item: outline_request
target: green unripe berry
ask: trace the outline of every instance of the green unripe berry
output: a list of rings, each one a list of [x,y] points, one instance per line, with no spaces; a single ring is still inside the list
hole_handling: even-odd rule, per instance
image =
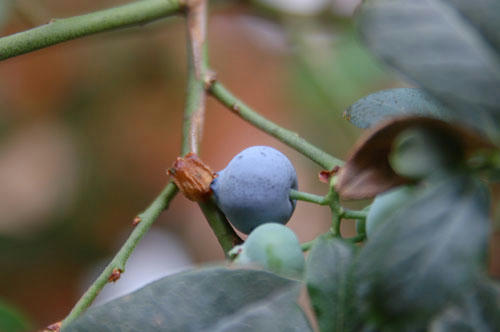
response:
[[[288,277],[300,278],[304,270],[305,261],[300,244],[296,236],[292,230],[285,226],[277,223],[266,223],[259,226],[250,233],[244,244],[234,248],[230,254],[236,254],[235,262],[241,264],[254,264],[280,275]]]
[[[430,128],[413,127],[405,130],[398,135],[393,144],[392,150],[389,159],[391,165],[395,172],[402,176],[417,180],[427,178],[432,175],[446,171],[456,166],[463,158],[464,152],[461,143],[456,137],[452,137],[449,133]]]
[[[415,188],[411,186],[401,186],[385,192],[381,194],[377,195],[371,206],[366,219],[366,232],[368,239],[374,231],[377,228],[387,220],[399,209],[408,203],[414,196]]]

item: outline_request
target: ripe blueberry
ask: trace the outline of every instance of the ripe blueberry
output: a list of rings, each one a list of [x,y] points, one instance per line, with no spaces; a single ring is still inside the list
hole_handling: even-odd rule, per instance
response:
[[[225,169],[219,172],[217,177],[211,185],[217,204],[235,228],[242,232],[247,234],[262,223],[271,222],[285,224],[290,218],[294,210],[296,202],[288,197],[291,189],[297,189],[297,177],[294,167],[285,155],[273,148],[265,146],[255,146],[243,150],[232,159]]]
[[[238,255],[235,259],[235,263],[244,264],[255,264],[275,273],[288,277],[301,278],[304,268],[305,262],[299,241],[293,231],[287,227],[283,225],[275,223],[268,223],[261,225],[251,232],[244,244],[236,247],[231,252]]]

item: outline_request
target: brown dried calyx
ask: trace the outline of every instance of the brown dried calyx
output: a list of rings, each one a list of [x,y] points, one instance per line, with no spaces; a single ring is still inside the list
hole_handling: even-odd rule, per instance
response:
[[[172,177],[174,182],[185,197],[193,201],[201,201],[206,199],[211,193],[210,185],[216,174],[194,153],[190,153],[183,157],[178,157],[171,168],[166,172]]]
[[[390,164],[389,157],[394,141],[399,134],[408,128],[415,127],[434,130],[457,141],[463,147],[465,155],[482,147],[491,147],[490,143],[476,133],[458,124],[446,122],[438,119],[415,116],[404,116],[390,119],[382,122],[365,133],[356,144],[346,162],[337,173],[335,188],[342,199],[361,199],[370,198],[393,187],[409,182],[410,180],[395,173]]]

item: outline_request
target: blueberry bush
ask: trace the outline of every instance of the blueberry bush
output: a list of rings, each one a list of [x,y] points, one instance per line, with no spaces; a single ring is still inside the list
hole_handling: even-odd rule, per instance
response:
[[[376,92],[356,101],[344,112],[345,119],[365,131],[345,161],[330,155],[294,133],[263,117],[229,91],[218,79],[207,58],[207,0],[143,0],[80,16],[54,20],[43,26],[0,38],[0,56],[2,60],[83,36],[178,15],[186,19],[189,66],[181,154],[168,171],[171,180],[150,205],[134,219],[135,228],[121,248],[63,321],[47,329],[65,331],[461,331],[500,331],[500,285],[488,273],[490,236],[493,232],[491,212],[497,206],[492,189],[500,174],[500,1],[493,0],[364,0],[355,14],[358,35],[366,47],[382,62],[400,74],[417,88],[398,88]],[[125,273],[127,260],[136,245],[179,191],[199,206],[226,255],[226,262],[165,277],[121,298],[87,310],[101,289]],[[325,184],[325,195],[317,195],[299,191],[296,170],[284,154],[270,147],[256,145],[241,152],[222,170],[216,172],[199,157],[199,152],[206,100],[209,95],[217,100],[238,117],[301,153],[323,168],[319,177]],[[323,206],[331,211],[331,226],[314,240],[300,244],[292,230],[285,225],[294,211],[297,199]],[[373,203],[359,210],[345,208],[344,200],[373,199]],[[341,234],[340,225],[348,220],[355,220],[357,235],[347,238]],[[244,242],[235,230],[248,235]]]

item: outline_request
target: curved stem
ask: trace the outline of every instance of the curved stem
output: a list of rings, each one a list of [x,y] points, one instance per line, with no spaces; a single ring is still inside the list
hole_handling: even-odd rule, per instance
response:
[[[108,265],[75,305],[69,314],[62,323],[62,328],[77,318],[84,310],[88,308],[95,298],[106,284],[111,281],[110,278],[115,271],[119,274],[125,271],[125,265],[129,257],[142,237],[149,229],[153,223],[168,206],[170,202],[178,191],[174,183],[170,182],[145,211],[138,215],[137,221],[140,221],[129,237]]]
[[[302,243],[301,246],[302,251],[305,252],[310,250],[314,244],[317,238],[316,238],[312,240],[307,242]]]
[[[343,208],[342,218],[349,219],[358,219],[365,220],[367,216],[367,211],[361,210],[351,210]]]
[[[279,126],[271,121],[265,118],[253,110],[236,97],[219,82],[213,81],[208,88],[211,94],[224,105],[235,114],[246,121],[252,124],[256,127],[269,134],[301,153],[325,169],[331,170],[336,166],[341,166],[343,162],[318,148],[301,137],[296,133]]]
[[[222,212],[220,211],[212,200],[207,201],[198,203],[200,207],[211,228],[216,236],[219,243],[223,249],[227,258],[229,252],[234,246],[242,243],[243,242],[235,232],[231,226]]]
[[[174,15],[182,11],[184,4],[184,0],[141,0],[117,7],[107,9],[83,15],[61,19],[55,19],[44,25],[25,31],[4,37],[0,39],[0,60],[3,60],[66,41],[93,34],[114,29],[147,23],[167,16]]]
[[[320,205],[326,205],[329,203],[328,202],[325,198],[325,197],[317,195],[299,191],[291,189],[289,197],[292,199],[304,201],[317,204]]]
[[[350,238],[345,238],[344,240],[354,243],[358,243],[364,241],[366,239],[366,235],[364,234],[360,234]]]

